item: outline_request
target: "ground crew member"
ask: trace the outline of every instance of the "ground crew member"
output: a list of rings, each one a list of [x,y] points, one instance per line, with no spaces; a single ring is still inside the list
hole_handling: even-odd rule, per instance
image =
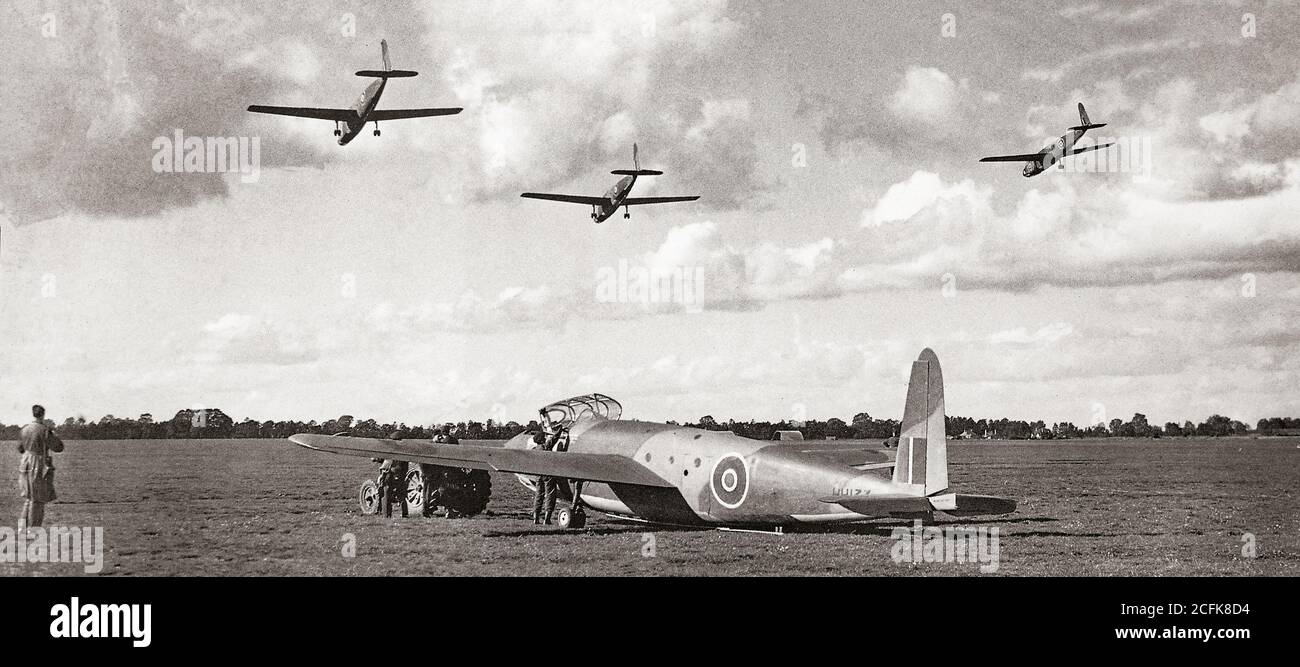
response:
[[[64,444],[44,422],[45,410],[42,405],[32,405],[33,421],[22,428],[17,449],[20,455],[19,466],[19,490],[24,502],[18,525],[19,530],[40,527],[43,522],[45,504],[56,499],[53,483],[53,459],[50,454],[64,451]]]
[[[408,517],[408,506],[406,494],[406,478],[408,470],[408,463],[404,461],[398,461],[387,459],[381,463],[378,482],[380,489],[381,508],[386,518],[391,518],[393,513],[393,502],[400,502],[400,513],[403,518]]]
[[[540,524],[551,525],[551,518],[554,508],[559,485],[559,479],[548,475],[538,475],[535,491],[533,516],[534,524]],[[553,433],[549,435],[540,432],[534,436],[534,442],[542,451],[553,451],[558,440],[558,434]]]
[[[423,480],[422,491],[422,515],[427,518],[433,516],[439,504],[443,499],[442,488],[445,476],[442,467],[420,462],[419,466]],[[447,444],[447,437],[443,427],[434,427],[431,440],[436,444]]]

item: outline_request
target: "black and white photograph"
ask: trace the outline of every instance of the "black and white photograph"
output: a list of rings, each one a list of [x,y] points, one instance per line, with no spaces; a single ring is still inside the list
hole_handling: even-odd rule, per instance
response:
[[[1118,643],[1248,648],[1264,631],[1268,609],[1229,594],[1198,595],[1199,581],[1295,582],[1300,560],[1300,3],[1287,0],[1024,1],[674,0],[6,0],[0,8],[0,99],[6,127],[0,151],[0,467],[9,478],[0,508],[0,576],[87,591],[12,609],[52,640],[149,649],[151,619],[171,614],[141,591],[219,582],[244,596],[284,578],[323,589],[350,579],[424,596],[424,577],[475,578],[526,598],[529,580],[611,579],[578,599],[632,578],[691,579],[702,592],[716,579],[835,578],[869,607],[907,590],[909,599],[944,600],[946,585],[1007,592],[989,614],[1059,583],[1106,598],[1087,633]],[[1181,598],[1111,596],[1161,580],[1178,581]],[[981,605],[965,601],[941,613],[980,616]]]

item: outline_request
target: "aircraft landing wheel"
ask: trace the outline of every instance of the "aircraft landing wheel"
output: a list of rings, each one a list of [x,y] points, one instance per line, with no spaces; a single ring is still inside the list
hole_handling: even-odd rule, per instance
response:
[[[630,219],[630,214],[625,212],[624,219]]]
[[[563,508],[558,511],[556,518],[557,525],[563,529],[580,529],[585,526],[586,518],[586,513],[580,510],[576,511],[569,508]]]
[[[374,136],[377,137],[381,136],[381,134],[380,130],[376,129],[375,131],[374,129]]]
[[[379,488],[375,481],[367,479],[361,486],[359,493],[359,503],[363,514],[368,515],[377,515],[380,510],[380,505]]]

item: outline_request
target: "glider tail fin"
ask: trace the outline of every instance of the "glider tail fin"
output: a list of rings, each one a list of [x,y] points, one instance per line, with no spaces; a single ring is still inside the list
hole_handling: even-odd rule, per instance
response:
[[[939,361],[933,351],[926,347],[913,363],[904,412],[900,430],[893,480],[897,484],[923,485],[924,495],[929,496],[945,491],[948,487],[948,475],[946,455],[946,434],[943,381]]]
[[[1085,131],[1097,128],[1104,127],[1107,123],[1092,124],[1089,119],[1088,115],[1082,102],[1078,103],[1078,108],[1080,120],[1080,124],[1068,129]]]
[[[357,76],[387,79],[392,78],[406,78],[418,76],[418,72],[406,70],[396,70],[392,68],[388,45],[385,38],[381,42],[381,50],[384,70],[363,70],[356,72]]]
[[[642,170],[639,165],[638,148],[636,142],[633,145],[633,164],[634,168],[631,170],[614,170],[610,173],[617,175],[632,176],[655,176],[662,175],[663,171],[651,170]]]

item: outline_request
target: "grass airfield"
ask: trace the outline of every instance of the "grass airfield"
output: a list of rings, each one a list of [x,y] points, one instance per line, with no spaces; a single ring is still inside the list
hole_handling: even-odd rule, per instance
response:
[[[618,520],[592,511],[586,529],[572,533],[530,523],[532,495],[510,475],[493,474],[493,497],[486,514],[459,520],[363,516],[356,501],[358,485],[376,472],[369,460],[314,452],[277,440],[179,440],[171,441],[70,441],[56,460],[59,501],[47,506],[46,525],[103,527],[107,545],[102,576],[504,575],[868,575],[982,575],[977,563],[894,563],[892,529],[912,527],[911,521],[889,520],[776,534],[668,528]],[[956,491],[1017,498],[1018,512],[1001,517],[937,518],[936,525],[998,527],[999,575],[1094,576],[1300,575],[1300,438],[1239,438],[1207,439],[1023,441],[950,441],[950,482]],[[82,564],[0,564],[2,575],[84,575]],[[17,455],[13,442],[0,444],[0,466],[16,481]],[[21,502],[12,492],[3,501],[4,525],[15,526]],[[1256,558],[1243,557],[1243,535],[1253,535]]]

